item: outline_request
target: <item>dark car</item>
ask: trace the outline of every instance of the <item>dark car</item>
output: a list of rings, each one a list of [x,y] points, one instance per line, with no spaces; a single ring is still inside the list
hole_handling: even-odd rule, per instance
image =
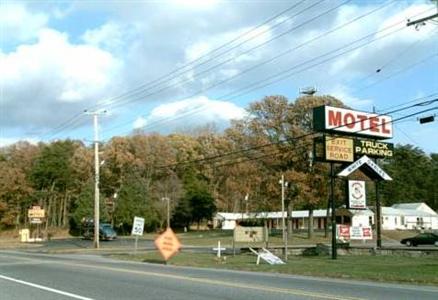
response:
[[[413,237],[407,238],[400,240],[401,244],[406,244],[407,246],[428,245],[433,245],[438,246],[438,235],[437,235],[433,233],[422,233]]]
[[[99,225],[99,239],[102,240],[113,240],[117,238],[117,235],[111,224],[107,223],[102,223],[100,224]],[[88,223],[83,226],[82,234],[85,239],[93,239],[94,235],[94,227],[93,223]]]

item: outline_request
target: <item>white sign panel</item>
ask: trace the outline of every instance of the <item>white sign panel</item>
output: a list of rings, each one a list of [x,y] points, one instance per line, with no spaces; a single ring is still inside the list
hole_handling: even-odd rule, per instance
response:
[[[366,196],[365,181],[351,180],[349,180],[348,183],[349,206],[349,208],[356,209],[366,209]]]
[[[276,256],[268,250],[264,249],[264,252],[260,253],[260,258],[261,258],[269,264],[273,265],[280,264],[285,264],[280,258]]]
[[[350,239],[353,240],[372,240],[372,231],[371,227],[366,227],[352,226],[350,230]]]
[[[282,264],[286,264],[281,259],[268,250],[264,248],[263,248],[258,252],[250,247],[249,249],[255,254],[257,255],[257,265],[259,264],[260,260],[261,259],[262,259],[271,265]]]
[[[333,131],[359,135],[370,136],[382,139],[392,138],[393,134],[392,121],[392,117],[385,115],[380,115],[373,113],[369,113],[347,109],[328,106],[324,106],[316,108],[315,107],[316,113],[313,118],[319,118],[315,124],[318,124],[316,129],[320,130]]]
[[[144,227],[144,218],[138,217],[134,217],[133,225],[131,235],[141,236],[143,235]]]
[[[391,181],[392,179],[388,174],[375,163],[368,157],[365,155],[348,166],[337,175],[341,177],[346,177],[361,167],[365,164],[369,167],[383,180]]]

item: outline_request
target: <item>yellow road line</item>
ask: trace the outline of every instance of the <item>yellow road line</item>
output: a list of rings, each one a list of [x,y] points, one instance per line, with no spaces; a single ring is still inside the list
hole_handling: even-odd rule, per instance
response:
[[[244,289],[257,290],[267,292],[274,292],[278,293],[309,297],[325,299],[342,300],[362,300],[365,298],[347,297],[327,294],[325,293],[310,292],[297,289],[289,289],[272,287],[231,282],[192,277],[186,277],[179,275],[168,274],[146,271],[124,269],[112,267],[80,264],[75,263],[55,262],[56,263],[76,267],[93,268],[102,270],[126,273],[149,276],[166,278],[175,279],[199,283],[203,283]]]

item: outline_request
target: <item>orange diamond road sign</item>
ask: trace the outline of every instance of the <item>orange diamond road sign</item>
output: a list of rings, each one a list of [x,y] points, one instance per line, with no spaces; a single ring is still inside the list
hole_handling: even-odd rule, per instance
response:
[[[178,252],[181,246],[181,244],[178,239],[174,232],[170,229],[172,228],[167,228],[166,231],[159,236],[155,239],[155,245],[164,259],[166,261]]]

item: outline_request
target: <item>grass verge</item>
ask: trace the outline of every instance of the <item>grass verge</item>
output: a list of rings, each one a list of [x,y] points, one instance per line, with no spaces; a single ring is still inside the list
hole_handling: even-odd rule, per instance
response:
[[[223,257],[219,260],[214,254],[182,252],[171,258],[167,263],[172,265],[240,270],[267,272],[325,277],[349,279],[417,284],[438,285],[438,260],[434,257],[421,257],[415,258],[391,256],[340,256],[337,260],[333,260],[326,256],[309,257],[297,256],[290,257],[286,265],[269,265],[263,262],[259,265],[256,265],[256,256],[252,254],[246,253],[234,256],[229,256]],[[164,263],[160,255],[157,252],[153,251],[135,255],[114,255],[115,259],[130,260],[153,263]]]

